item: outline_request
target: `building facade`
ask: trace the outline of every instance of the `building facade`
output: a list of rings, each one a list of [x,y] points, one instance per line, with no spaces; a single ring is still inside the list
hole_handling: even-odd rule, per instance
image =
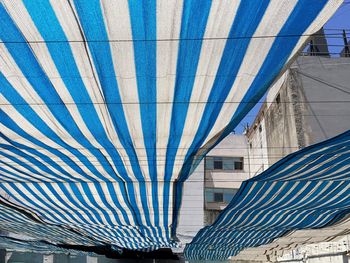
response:
[[[207,154],[184,184],[182,203],[180,211],[178,228],[177,229],[177,235],[182,244],[189,243],[201,228],[214,222],[218,215],[227,205],[231,200],[243,181],[249,179],[255,172],[250,170],[251,166],[248,154],[248,146],[246,137],[243,135],[237,135],[232,133]]]
[[[244,135],[239,135],[232,133],[213,149],[206,156],[186,183],[184,193],[178,231],[180,239],[186,243],[190,241],[199,229],[214,222],[218,215],[227,205],[237,191],[243,181],[259,174],[287,155],[307,146],[326,140],[348,130],[350,126],[350,67],[349,58],[345,57],[313,56],[300,56],[296,61],[269,90],[253,124],[246,130]]]
[[[338,135],[350,129],[350,62],[348,57],[306,56],[300,56],[278,81],[272,86],[267,94],[266,99],[251,127],[246,132],[250,156],[260,155],[264,164],[259,171],[259,173],[289,154],[305,147],[325,140]],[[284,251],[284,255],[276,255],[274,261],[287,262],[349,262],[348,252],[349,248],[349,235],[342,239],[324,243],[316,243],[298,247],[290,251]]]
[[[226,207],[240,187],[242,181],[249,179],[251,175],[248,152],[248,147],[246,137],[243,135],[236,135],[232,133],[213,149],[210,151],[204,159],[204,224],[207,225],[212,224],[215,220],[220,212]]]
[[[350,129],[350,74],[350,64],[348,58],[336,58],[309,56],[303,56],[298,58],[290,68],[270,90],[267,95],[266,101],[257,116],[254,122],[246,132],[248,141],[253,146],[250,151],[252,155],[259,146],[266,149],[264,153],[268,160],[267,162],[269,166],[289,154],[307,146],[326,140]]]
[[[268,167],[266,155],[266,142],[264,142],[263,147],[255,147],[259,140],[255,140],[252,145],[248,144],[247,136],[231,133],[206,155],[189,178],[184,184],[184,189],[181,210],[180,208],[179,222],[177,230],[177,235],[182,244],[190,242],[200,229],[207,225],[212,224],[222,210],[226,207],[240,187],[242,182],[258,174]]]

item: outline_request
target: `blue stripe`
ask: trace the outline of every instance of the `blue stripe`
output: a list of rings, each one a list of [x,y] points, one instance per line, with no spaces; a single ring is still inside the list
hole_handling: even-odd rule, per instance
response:
[[[208,102],[216,102],[206,104],[202,119],[196,134],[187,154],[186,159],[187,159],[197,152],[205,140],[216,122],[218,116],[231,89],[245,55],[252,36],[256,30],[267,8],[270,1],[266,0],[261,1],[241,1],[240,5],[231,28],[220,63],[212,89],[208,98]],[[254,16],[252,16],[252,10],[254,10]],[[243,36],[245,38],[238,38]]]
[[[115,148],[107,137],[102,124],[93,105],[90,97],[82,80],[71,49],[69,43],[65,42],[56,43],[50,42],[47,45],[51,56],[56,66],[65,85],[73,98],[84,121],[95,138],[101,145],[105,146],[106,151],[110,153],[112,157],[116,158],[118,165],[122,163],[121,159],[116,153],[109,150]],[[67,41],[66,37],[49,2],[50,1],[40,1],[40,8],[38,8],[38,4],[33,1],[29,1],[25,0],[24,2],[29,13],[38,30],[39,30],[44,40],[49,41],[53,38],[58,40]],[[84,146],[88,148],[94,148],[92,144],[84,137],[65,106],[59,107],[52,107],[51,103],[63,103],[47,77],[47,91],[34,84],[33,86],[40,95],[52,112],[57,120],[72,134],[73,138],[84,142]],[[36,75],[32,70],[25,66],[17,55],[15,60],[22,70],[30,70],[31,74]],[[129,178],[122,168],[120,172],[124,178]],[[112,174],[115,172],[109,166],[104,167]],[[31,56],[33,58],[28,58],[34,63],[37,61]],[[18,53],[15,48],[11,54]],[[102,161],[104,158],[100,156]],[[39,74],[44,72],[37,72]],[[115,165],[120,168],[121,166]]]
[[[194,83],[202,45],[202,39],[204,35],[211,6],[211,1],[204,1],[188,0],[183,2],[183,8],[181,26],[179,48],[177,61],[176,76],[174,91],[174,99],[172,111],[168,142],[167,147],[165,168],[164,189],[163,199],[168,198],[170,190],[170,180],[173,174],[174,163],[178,146],[182,137],[185,122],[189,103]],[[169,220],[168,216],[169,212],[169,208],[166,202],[163,207],[164,220],[164,224],[169,225]],[[197,39],[195,40],[187,40],[189,39]]]
[[[74,214],[78,217],[84,222],[88,224],[89,220],[88,222],[82,215],[80,211],[81,210],[76,210],[73,205],[77,204],[76,203],[71,201],[72,199],[67,196],[66,196],[69,201],[69,202],[64,201],[63,199],[54,188],[52,183],[49,183],[45,184],[49,190],[54,196],[56,198],[60,201],[60,205],[63,204],[68,213]],[[54,204],[56,203],[50,196],[39,184],[35,184],[36,188],[40,190],[40,192]],[[81,207],[82,206],[77,205],[77,207],[81,209],[83,213],[85,213],[91,219],[91,215],[84,210],[87,210]],[[62,185],[62,183],[59,183],[58,186]],[[94,219],[93,222],[97,223]],[[60,189],[62,189],[61,186]]]
[[[65,243],[68,237],[79,243],[91,245],[110,243],[119,246],[145,251],[163,246],[173,246],[183,183],[208,150],[200,148],[207,139],[222,109],[222,103],[230,92],[250,41],[268,5],[268,1],[241,1],[233,22],[213,85],[198,130],[194,136],[179,175],[174,173],[174,162],[179,145],[184,134],[184,126],[188,113],[188,107],[195,81],[204,36],[211,7],[211,1],[185,0],[183,6],[173,103],[167,144],[163,196],[159,196],[157,169],[157,62],[157,25],[157,13],[155,0],[143,2],[129,0],[129,14],[122,18],[128,23],[130,18],[133,41],[125,44],[133,48],[135,69],[139,104],[132,107],[140,107],[142,132],[147,156],[147,166],[151,179],[154,214],[150,212],[146,184],[133,141],[132,133],[129,129],[135,120],[127,120],[119,90],[114,67],[117,62],[113,56],[105,23],[108,19],[102,7],[103,3],[96,0],[74,0],[75,8],[68,11],[77,18],[74,30],[80,29],[86,43],[69,43],[49,0],[24,0],[24,4],[34,24],[44,41],[52,60],[80,115],[93,138],[86,137],[64,103],[24,37],[4,7],[0,4],[0,37],[7,50],[30,85],[53,116],[54,121],[45,121],[44,112],[34,110],[21,96],[0,71],[1,93],[20,115],[62,150],[47,145],[29,134],[4,112],[6,106],[0,110],[0,122],[31,143],[31,147],[13,141],[11,136],[0,133],[7,143],[0,145],[1,153],[11,160],[7,163],[0,161],[0,171],[5,182],[10,181],[8,189],[0,186],[19,205],[18,194],[30,202],[22,209],[46,219],[47,224],[31,224],[29,232],[36,236],[40,235],[50,241],[50,230],[60,236],[53,235],[53,240]],[[288,233],[294,228],[315,228],[329,225],[344,217],[349,210],[347,177],[350,169],[339,171],[350,162],[348,148],[337,149],[339,143],[348,147],[350,143],[343,140],[348,134],[291,156],[265,173],[243,184],[238,193],[214,225],[204,229],[185,251],[193,255],[224,259],[248,246],[258,246]],[[211,149],[231,131],[266,90],[286,63],[299,38],[277,38],[274,43],[261,69],[225,130],[210,140],[206,146]],[[101,92],[102,103],[106,105],[108,113],[126,156],[122,158],[104,127],[109,120],[101,119],[84,83],[71,49],[75,44],[85,49],[84,59],[91,59],[92,66],[97,72],[92,92]],[[317,16],[327,0],[315,1],[300,0],[279,35],[302,34]],[[63,128],[82,148],[81,152],[66,143],[56,125]],[[173,208],[173,219],[169,218],[169,193],[173,178],[177,178]],[[28,183],[43,175],[46,185],[34,182],[35,190],[30,190]],[[120,188],[126,207],[122,207],[117,198],[115,188]],[[12,228],[25,229],[18,219],[9,220]],[[60,166],[61,160],[73,170],[72,175]],[[20,184],[36,198],[26,196],[19,189]],[[99,165],[112,179],[110,183],[97,168]],[[160,208],[164,218],[164,226],[159,225]],[[80,165],[87,168],[97,179],[86,174]],[[298,158],[317,149],[301,162]],[[54,212],[60,207],[64,210],[61,217]],[[126,157],[131,163],[131,170],[125,167]],[[48,157],[41,153],[44,148],[53,156]],[[135,195],[139,195],[142,207],[138,207]],[[295,222],[285,220],[289,214],[294,216]],[[158,198],[163,198],[163,208],[159,207]],[[121,225],[120,212],[124,218],[126,226]],[[65,193],[66,198],[60,197],[58,188]],[[8,210],[18,216],[18,212],[9,206]],[[96,140],[102,149],[93,145],[92,139]],[[290,178],[286,177],[296,169],[300,169]],[[135,183],[140,185],[140,192],[136,193]],[[78,233],[68,229],[71,223]],[[329,182],[333,187],[323,192]],[[107,193],[115,204],[108,203]],[[208,244],[216,245],[214,250],[209,249]],[[144,213],[146,221],[144,226],[141,219]],[[48,208],[40,212],[47,201]],[[130,179],[134,176],[138,179],[136,183]],[[136,226],[130,226],[131,221],[135,221]],[[151,224],[151,215],[156,223]],[[340,156],[328,158],[336,153]],[[75,218],[80,218],[82,222],[76,222]],[[295,196],[299,197],[287,204]],[[329,149],[321,148],[328,144]],[[42,198],[34,192],[39,191]],[[119,22],[120,17],[112,20]]]
[[[74,198],[73,199],[67,188],[70,184],[69,183],[67,187],[66,184],[62,183],[59,183],[57,184],[65,195],[65,196],[69,201],[71,203],[78,208],[85,212],[85,213],[89,219],[90,220],[96,224],[98,224],[98,222],[93,218],[94,217],[90,214],[93,213],[93,209],[90,207],[85,203],[84,206],[81,205],[77,202],[76,202]],[[48,184],[48,187],[52,192],[53,190],[52,184]],[[56,196],[59,197],[59,195]]]
[[[1,30],[1,28],[12,27],[11,33],[16,34],[16,40],[20,42],[15,44],[7,43],[5,45],[15,60],[17,64],[32,86],[44,101],[55,117],[64,128],[79,142],[88,149],[94,149],[93,145],[85,138],[81,132],[54,88],[36,60],[28,45],[24,43],[25,39],[20,34],[14,26],[13,22],[7,17],[9,19],[4,20],[4,26],[0,27],[0,38],[6,40],[6,31]],[[16,110],[37,128],[51,139],[61,141],[61,140],[36,114],[27,104],[10,84],[0,71],[0,82],[3,87],[2,93],[8,101],[16,106]],[[106,167],[107,171],[112,175],[114,174],[113,169]],[[97,154],[96,158],[100,160],[105,159]],[[91,112],[85,112],[85,115],[90,115]],[[62,50],[60,54],[56,54],[58,57],[62,55]],[[0,14],[3,19],[5,14]],[[3,10],[0,6],[0,12]],[[64,59],[61,63],[65,63]],[[99,122],[95,122],[96,126]],[[99,119],[97,117],[94,121]],[[65,148],[69,148],[67,145]]]
[[[36,156],[42,160],[46,163],[48,163],[61,173],[67,176],[67,177],[71,177],[71,173],[70,175],[66,170],[62,169],[61,165],[59,165],[51,158],[50,157],[39,152],[38,150],[29,148],[22,144],[16,142],[12,140],[0,132],[0,138],[4,139],[6,141],[10,144],[14,146],[11,148],[13,152],[23,152],[19,149],[23,149],[27,151]],[[1,117],[1,113],[0,115]]]
[[[32,167],[32,165],[30,165],[13,156],[10,155],[2,152],[0,152],[0,156],[1,155],[9,159],[13,162],[17,164],[17,166],[22,167],[23,167],[28,170],[33,174],[29,176],[33,178],[33,179],[36,178],[35,175],[41,176],[49,180],[49,178]],[[13,166],[7,163],[7,165],[12,167],[13,169]]]
[[[1,176],[1,180],[6,182],[10,182],[13,181],[13,178],[10,177],[5,175],[5,174],[9,174],[15,177],[15,178],[18,177],[18,174],[12,172],[7,169],[3,168],[6,167],[8,167],[12,169],[13,169],[18,172],[26,175],[30,177],[30,175],[21,171],[2,161],[0,161],[1,166],[0,167],[0,171],[2,171]]]
[[[91,170],[91,172],[97,176],[102,180],[104,180],[104,176],[92,165],[88,159],[78,151],[64,142],[32,109],[23,99],[16,91],[7,81],[0,71],[0,84],[4,87],[3,92],[4,97],[15,104],[19,104],[22,106],[16,107],[16,110],[29,122],[49,138],[54,141],[61,146],[69,151],[79,159],[82,163],[87,165]],[[14,123],[10,118],[6,117],[4,111],[0,110],[4,118],[1,118],[1,122],[5,124],[7,127],[13,125]],[[91,143],[88,148],[89,149],[93,149]],[[115,179],[119,181],[119,177]],[[100,161],[101,163],[101,158],[98,158]]]
[[[0,38],[4,40],[15,40],[21,43],[16,44],[6,43],[5,45],[29,82],[44,101],[59,123],[80,143],[87,149],[94,149],[94,146],[83,135],[46,75],[36,60],[29,47],[9,16],[1,5],[0,12],[4,27],[0,27]],[[120,173],[117,175],[110,165],[105,165],[104,169],[120,183],[121,188],[125,188],[118,176],[122,175],[124,179],[129,179],[120,157],[115,150],[113,152],[114,147],[106,137],[105,132],[83,84],[73,57],[69,44],[60,42],[56,43],[47,43],[51,55],[61,75],[64,82],[76,103],[85,103],[77,106],[85,122],[96,139],[100,143],[105,146],[106,151],[110,153],[116,166]],[[34,2],[28,1],[25,4],[34,22],[44,38],[52,35],[55,39],[66,40],[65,36],[49,3],[44,1],[39,2],[44,5],[41,10]],[[29,107],[21,106],[16,109],[31,123],[50,138],[61,141],[41,119],[33,115],[35,114]],[[5,88],[3,92],[4,96],[13,104],[27,105],[26,103],[11,86],[2,74],[0,74],[0,83],[4,83]],[[105,158],[98,149],[91,151],[102,164],[106,162]],[[95,174],[100,174],[92,164],[91,166]],[[86,161],[82,163],[89,163],[88,159],[82,156]],[[39,11],[45,9],[45,14]],[[11,35],[6,34],[10,29]],[[129,191],[134,192],[133,186]],[[129,200],[125,200],[127,204]]]
[[[328,2],[327,0],[313,1],[312,4],[307,0],[299,0],[293,11],[288,18],[288,19],[278,35],[281,36],[293,35],[289,37],[277,37],[274,42],[259,72],[242,100],[244,102],[255,102],[259,101],[284,67],[294,48],[302,35],[314,20]],[[250,110],[255,106],[255,103],[241,103],[239,106],[227,127],[213,147],[233,130]]]
[[[214,125],[226,98],[229,93],[236,78],[238,71],[246,53],[251,37],[254,33],[264,15],[269,2],[268,0],[261,1],[241,1],[231,28],[220,63],[210,94],[208,98],[208,102],[215,102],[206,104],[199,127],[192,143],[186,154],[185,161],[179,177],[179,181],[176,185],[176,200],[174,212],[179,210],[181,203],[183,181],[187,179],[190,173],[193,161],[198,150],[206,139]],[[174,228],[177,224],[177,214],[175,214],[175,219]],[[254,16],[252,16],[252,10],[254,10]],[[246,38],[236,39],[243,36]],[[201,160],[200,158],[197,162]]]
[[[0,144],[0,149],[5,149],[27,160],[25,161],[27,162],[21,162],[20,166],[26,167],[24,166],[28,164],[28,167],[35,167],[42,170],[44,174],[42,174],[43,177],[47,177],[48,180],[52,180],[51,178],[45,175],[46,172],[47,173],[54,177],[54,178],[62,181],[66,181],[66,178],[48,168],[47,164],[46,164],[27,154],[11,146],[3,144]],[[4,154],[2,155],[9,157],[7,158],[14,159],[12,158],[19,160],[19,159],[12,157],[10,157],[10,155],[1,152],[0,150],[0,154]],[[37,172],[37,174],[41,174],[41,172]]]
[[[267,170],[250,180],[258,181],[267,178],[272,181],[272,180],[276,180],[280,177],[274,175],[275,170],[282,170],[286,168],[287,173],[282,173],[281,177],[284,176],[298,168],[308,163],[312,160],[318,160],[316,159],[322,155],[335,150],[335,149],[339,149],[338,143],[343,146],[348,148],[350,141],[344,141],[342,136],[334,138],[331,142],[325,142],[311,146],[305,149],[303,149],[295,153],[289,155],[284,159],[279,161],[273,165]],[[314,153],[303,159],[301,158],[308,150],[313,149]],[[301,160],[296,164],[294,163],[296,158],[300,158]],[[294,169],[288,167],[293,163]],[[346,149],[342,149],[343,151]]]
[[[210,145],[199,157],[194,158],[197,151],[202,144],[204,140],[202,140],[197,144],[191,146],[182,172],[180,182],[177,186],[177,196],[181,196],[182,192],[182,181],[186,179],[189,175],[192,167],[197,165],[202,158],[209,150],[213,148],[235,128],[243,118],[252,108],[259,99],[263,96],[285,64],[300,37],[277,37],[266,58],[261,69],[254,80],[253,84],[251,85],[234,115],[229,124],[215,142]],[[309,2],[305,0],[298,2],[285,24],[279,33],[280,36],[291,35],[300,36],[317,16],[327,2],[327,0],[319,1],[313,5],[313,8],[308,8]],[[203,114],[204,119],[209,117],[207,113]],[[178,201],[177,207],[180,207],[180,201]],[[212,123],[215,123],[215,119],[211,119]],[[253,103],[245,103],[250,101]]]
[[[244,182],[230,203],[219,216],[213,225],[203,228],[185,249],[186,259],[222,259],[236,255],[244,248],[266,244],[289,233],[293,230],[324,227],[332,225],[345,217],[350,211],[349,207],[350,201],[348,197],[350,193],[348,178],[344,177],[343,180],[329,180],[323,181],[317,180],[330,172],[326,168],[314,173],[314,167],[323,166],[324,163],[328,163],[329,167],[336,167],[340,169],[350,165],[350,160],[344,161],[343,155],[349,155],[350,130],[343,134],[324,142],[308,147],[281,160],[260,175]],[[304,171],[294,174],[292,180],[285,176],[285,171],[291,171]],[[220,251],[220,246],[229,249],[224,253]],[[338,157],[329,159],[330,155]],[[214,249],[208,250],[214,244]],[[265,232],[265,230],[272,230],[272,232]]]
[[[2,123],[20,136],[26,139],[35,145],[44,149],[47,150],[54,155],[58,156],[58,157],[66,162],[70,163],[74,163],[74,161],[66,155],[65,155],[56,149],[50,147],[43,143],[39,140],[31,136],[20,128],[10,117],[0,109],[0,122]],[[66,146],[68,151],[69,151],[74,155],[81,161],[82,160],[86,161],[87,159],[74,149],[63,143],[58,142],[58,144],[64,147]],[[90,180],[95,180],[88,175],[77,165],[71,165],[71,168],[79,174]],[[90,171],[98,176],[103,177],[95,168],[90,162],[85,162],[86,166],[91,169]],[[54,139],[53,137],[49,139]]]
[[[114,225],[111,220],[109,216],[106,212],[101,206],[95,199],[93,196],[93,193],[92,193],[88,183],[80,183],[81,187],[82,186],[84,193],[88,199],[97,210],[97,211],[101,211],[105,218],[108,223],[108,225]],[[101,196],[101,192],[97,193]],[[102,199],[101,197],[102,201],[104,201],[103,198]],[[99,190],[98,188],[97,190]]]
[[[157,79],[156,61],[157,55],[156,48],[157,42],[154,41],[157,37],[156,16],[156,0],[144,1],[138,1],[128,0],[133,40],[153,40],[153,41],[133,41],[134,53],[139,101],[140,105],[143,139],[145,144],[148,162],[148,167],[150,176],[152,183],[152,193],[154,213],[154,223],[157,227],[159,224],[158,182],[157,173],[157,157],[156,153],[157,109],[156,105],[157,97],[157,86],[156,77]],[[162,201],[168,203],[168,197]]]
[[[108,42],[92,42],[95,40],[108,41],[108,35],[104,23],[102,12],[99,1],[94,0],[88,1],[75,0],[74,2],[85,37],[89,41],[88,44],[101,86],[105,101],[113,123],[121,143],[126,151],[131,162],[134,174],[140,183],[140,192],[142,204],[146,219],[146,223],[151,226],[149,212],[146,195],[147,197],[144,181],[138,159],[132,142],[131,135],[129,134],[121,98],[119,91],[113,64],[111,49]],[[129,195],[134,208],[137,211],[137,204],[133,193],[135,192],[132,185],[128,184],[127,186],[130,186]],[[141,224],[141,219],[139,215],[139,212],[136,212],[137,222]]]
[[[3,190],[12,198],[17,202],[20,204],[23,204],[23,202],[14,195],[12,191],[13,190],[20,194],[22,198],[32,205],[31,210],[35,212],[36,214],[40,214],[41,216],[41,218],[45,218],[49,221],[52,221],[49,219],[39,211],[37,210],[39,209],[46,210],[38,203],[36,203],[30,198],[26,195],[23,194],[21,190],[17,187],[15,183],[9,183],[9,187],[10,186],[12,190],[9,189],[0,184],[0,188]],[[50,209],[53,211],[53,209],[50,205],[46,205],[50,208],[46,209],[47,214],[50,214],[57,222],[61,222],[61,220],[47,210]],[[28,188],[26,184],[20,184],[34,196],[38,196],[29,189]]]

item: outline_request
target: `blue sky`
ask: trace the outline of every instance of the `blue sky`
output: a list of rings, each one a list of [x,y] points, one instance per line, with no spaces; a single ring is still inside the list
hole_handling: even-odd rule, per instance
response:
[[[325,32],[326,34],[335,33],[340,34],[343,29],[347,30],[347,37],[350,41],[350,0],[346,0],[340,7],[328,22],[324,25]],[[235,133],[242,133],[244,129],[244,125],[247,123],[251,124],[254,120],[256,115],[261,107],[261,103],[258,103],[248,114],[235,129]],[[337,45],[330,47],[330,52],[339,52],[344,47],[340,46],[343,45],[343,39],[339,37],[340,38],[335,38],[327,39],[328,45]],[[260,101],[264,101],[264,98]]]
[[[350,0],[346,0],[336,12],[330,20],[325,24],[324,28],[327,29],[350,29]]]

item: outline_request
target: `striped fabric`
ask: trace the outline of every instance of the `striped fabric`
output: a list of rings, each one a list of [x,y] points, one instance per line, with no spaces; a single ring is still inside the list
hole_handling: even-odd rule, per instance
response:
[[[223,260],[236,255],[244,248],[255,247],[269,243],[277,238],[299,229],[316,229],[329,226],[342,219],[350,213],[350,130],[327,141],[306,148],[286,157],[258,176],[244,182],[231,202],[212,225],[202,229],[190,244],[186,246],[184,254],[189,259]]]
[[[49,226],[55,226],[70,243],[72,232],[80,234],[93,245],[108,244],[131,249],[151,249],[176,246],[176,226],[181,203],[182,185],[205,154],[232,130],[261,97],[285,66],[302,46],[308,35],[317,31],[338,8],[342,0],[226,0],[222,1],[194,0],[125,1],[121,0],[2,0],[0,4],[0,86],[1,90],[0,129],[0,194],[13,206],[19,206]],[[33,231],[33,235],[41,235],[40,231]]]
[[[59,248],[56,246],[48,244],[43,242],[37,241],[29,241],[19,240],[11,238],[5,237],[0,236],[0,245],[3,249],[4,247],[9,252],[13,251],[18,252],[25,252],[45,254],[67,254],[79,256],[90,255],[95,255],[92,253],[85,253],[81,251],[76,250]]]
[[[97,242],[81,235],[81,233],[76,233],[73,231],[71,231],[74,225],[70,226],[59,226],[52,224],[47,223],[19,206],[14,207],[11,203],[5,200],[1,200],[0,207],[0,229],[5,230],[11,233],[18,233],[24,237],[34,237],[37,241],[44,240],[49,240],[53,244],[64,244],[66,243],[74,245],[80,245],[91,246],[99,244],[100,245],[104,244],[101,242]]]

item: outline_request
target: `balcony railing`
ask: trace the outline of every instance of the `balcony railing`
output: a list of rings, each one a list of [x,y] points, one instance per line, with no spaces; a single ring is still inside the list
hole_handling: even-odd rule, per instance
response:
[[[337,57],[350,57],[350,29],[323,29],[311,37],[309,43],[305,47],[300,53],[301,56],[314,56]]]

